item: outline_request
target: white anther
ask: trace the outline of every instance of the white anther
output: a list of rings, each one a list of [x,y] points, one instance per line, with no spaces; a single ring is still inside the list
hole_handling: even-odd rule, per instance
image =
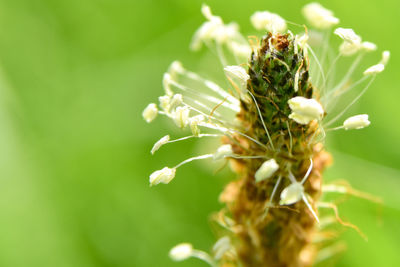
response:
[[[185,128],[188,125],[189,121],[189,117],[190,109],[186,106],[180,106],[176,108],[173,114],[173,119],[176,125],[181,128]]]
[[[384,70],[385,65],[380,63],[375,65],[374,65],[370,67],[366,70],[365,70],[363,74],[366,75],[372,75],[380,73]]]
[[[182,261],[187,259],[192,256],[193,250],[193,248],[191,244],[189,243],[181,243],[172,248],[169,253],[169,256],[172,260],[177,261]]]
[[[300,124],[307,124],[313,120],[321,120],[323,116],[324,112],[323,108],[319,102],[314,99],[309,99],[302,97],[298,96],[293,98],[288,101],[289,106],[293,112],[288,116],[295,121]]]
[[[265,30],[265,29],[271,32],[282,32],[286,31],[287,26],[285,21],[283,18],[276,14],[266,11],[257,11],[251,16],[250,20],[254,27],[258,30]]]
[[[146,122],[149,123],[151,122],[157,117],[158,113],[158,109],[156,105],[157,104],[151,103],[146,107],[142,113],[142,115]]]
[[[196,136],[198,136],[200,133],[199,123],[204,122],[205,118],[203,115],[197,115],[195,116],[190,118],[189,121],[189,125],[193,135]]]
[[[297,182],[295,182],[291,184],[282,191],[280,196],[281,200],[280,201],[280,205],[290,205],[295,203],[302,199],[302,197],[304,193],[304,188],[302,184]]]
[[[368,119],[368,115],[366,114],[360,114],[362,115],[358,115],[350,117],[344,121],[343,126],[345,130],[356,129],[361,129],[370,125],[370,121]]]
[[[325,8],[321,5],[318,3],[312,2],[314,3],[310,3],[303,7],[302,12],[304,16],[313,27],[320,29],[327,29],[339,23],[339,19],[335,17],[334,18],[333,12]]]
[[[156,185],[160,183],[168,184],[175,176],[176,172],[176,170],[177,169],[173,168],[164,167],[163,169],[155,171],[150,176],[149,182],[150,180],[150,186],[152,186]]]
[[[272,159],[265,161],[259,168],[256,172],[255,175],[256,182],[259,182],[269,178],[279,169],[279,165],[276,163],[275,159]]]
[[[224,144],[226,145],[221,145],[214,154],[213,156],[214,160],[218,160],[221,159],[234,155],[232,147],[230,144]]]
[[[163,137],[153,145],[153,148],[151,150],[151,154],[154,154],[158,149],[159,151],[159,148],[170,141],[170,137],[171,136],[167,135]]]

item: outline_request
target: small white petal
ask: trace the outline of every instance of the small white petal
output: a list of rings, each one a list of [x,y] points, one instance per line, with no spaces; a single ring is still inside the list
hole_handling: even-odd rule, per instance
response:
[[[368,115],[366,114],[362,114],[360,115],[352,116],[344,121],[343,126],[345,130],[356,129],[361,129],[370,125],[370,121],[368,119]]]
[[[266,161],[265,161],[256,172],[255,175],[256,182],[259,182],[269,178],[279,169],[279,165],[276,163],[275,159],[271,159]]]
[[[313,2],[315,3],[310,3],[303,7],[302,12],[304,16],[313,27],[320,29],[327,29],[339,23],[339,19],[333,16],[333,12],[325,8],[321,5],[318,3]]]
[[[153,145],[153,148],[151,150],[151,154],[154,154],[160,147],[169,142],[170,138],[170,137],[171,136],[167,135],[163,137]]]
[[[254,27],[258,30],[267,30],[271,32],[282,32],[286,31],[287,27],[286,22],[283,18],[276,14],[266,11],[257,11],[251,16],[250,20]]]
[[[388,62],[390,58],[390,51],[386,51],[388,50],[384,51],[383,50],[381,62],[380,63],[384,65],[386,65]]]
[[[188,107],[184,106],[180,106],[176,108],[173,114],[173,119],[177,126],[181,128],[185,128],[188,125],[189,121],[189,116],[190,110]]]
[[[307,124],[313,120],[321,120],[324,114],[323,108],[319,102],[314,99],[309,99],[302,97],[298,96],[293,98],[288,101],[289,106],[293,112],[288,116],[295,121],[300,124]]]
[[[362,47],[365,51],[370,52],[375,51],[377,48],[376,44],[375,44],[371,42],[363,42],[362,45]]]
[[[158,109],[156,105],[157,104],[151,103],[146,107],[142,113],[142,115],[146,122],[150,123],[152,121],[157,117],[158,113]]]
[[[214,154],[214,160],[217,160],[222,159],[226,157],[232,156],[233,154],[232,146],[229,144],[224,144],[226,145],[221,145]]]
[[[379,63],[379,64],[374,65],[369,68],[366,70],[365,70],[363,74],[366,75],[372,75],[377,74],[383,71],[384,69],[384,64]]]
[[[182,261],[187,259],[192,256],[193,250],[193,248],[191,244],[189,243],[181,243],[183,244],[179,244],[172,248],[169,253],[170,258],[175,261]]]
[[[294,183],[293,183],[287,187],[282,191],[280,196],[281,200],[280,201],[280,205],[289,205],[293,204],[297,202],[302,198],[304,191],[303,185],[300,183],[296,182]]]
[[[168,184],[175,176],[176,172],[176,170],[177,169],[173,168],[164,167],[163,169],[155,171],[150,176],[149,182],[150,180],[150,186],[152,186],[156,185],[160,183]]]
[[[232,247],[230,238],[228,236],[224,236],[217,241],[213,247],[214,257],[217,260],[221,259],[224,254],[232,248],[230,247]]]

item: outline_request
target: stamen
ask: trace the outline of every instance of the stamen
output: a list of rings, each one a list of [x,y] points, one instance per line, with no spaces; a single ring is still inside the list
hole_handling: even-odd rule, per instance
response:
[[[176,169],[181,166],[190,162],[197,160],[199,160],[211,158],[213,157],[213,154],[207,154],[199,156],[198,156],[187,159],[183,161],[174,167],[174,169]]]
[[[289,155],[293,155],[292,154],[293,140],[290,128],[289,123],[287,120],[286,122],[288,130],[290,143],[289,144]]]
[[[307,198],[303,192],[303,194],[302,199],[305,203],[307,207],[310,211],[318,223],[319,223],[319,219],[316,213],[313,209]]]
[[[174,81],[171,81],[171,84],[183,91],[185,91],[203,98],[204,99],[213,103],[217,104],[221,102],[222,100],[215,97],[203,94],[190,88],[178,83]],[[229,103],[224,103],[222,106],[231,110],[235,112],[239,112],[240,111],[240,107]]]
[[[326,127],[337,121],[352,105],[358,101],[361,96],[365,93],[374,80],[376,76],[375,74],[367,85],[353,101],[345,108],[336,116],[325,124],[324,127]]]
[[[312,158],[308,159],[310,160],[310,164],[308,169],[306,173],[301,182],[301,184],[304,184],[310,174],[313,167],[313,162]]]
[[[251,96],[255,104],[261,121],[267,135],[270,143],[273,150],[275,150],[275,147],[274,146],[268,130],[264,122],[264,120],[260,110],[257,102],[256,99],[253,94],[249,91],[248,92]]]
[[[324,71],[320,62],[312,48],[311,49],[310,45],[306,44],[306,46],[310,51],[318,66],[320,72],[320,76],[321,75],[323,80],[323,84],[327,83],[326,82],[326,78],[324,72]]]
[[[202,83],[209,89],[214,92],[218,94],[222,97],[225,98],[231,103],[235,105],[240,105],[240,101],[228,93],[219,86],[213,82],[206,79],[202,77],[196,73],[189,71],[185,69],[183,73],[185,74],[185,76],[191,79]]]

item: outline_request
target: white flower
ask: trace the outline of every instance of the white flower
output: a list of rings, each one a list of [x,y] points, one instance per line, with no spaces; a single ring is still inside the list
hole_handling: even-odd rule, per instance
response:
[[[179,244],[172,248],[169,253],[170,258],[175,261],[182,261],[187,259],[192,256],[193,250],[193,248],[191,244],[189,243],[181,243],[183,244]]]
[[[257,11],[252,15],[250,19],[253,26],[258,30],[265,30],[265,29],[271,32],[282,32],[286,31],[287,26],[285,20],[277,14],[271,13],[267,11]]]
[[[371,42],[362,42],[362,44],[361,44],[363,49],[368,52],[371,52],[376,50],[377,48],[376,44],[375,44]]]
[[[366,70],[365,70],[363,74],[366,75],[372,75],[377,74],[383,71],[384,69],[384,64],[379,63],[379,64],[374,65],[370,67]]]
[[[200,134],[200,130],[198,126],[199,123],[204,122],[205,118],[203,115],[197,115],[195,116],[190,118],[189,121],[190,128],[194,136],[198,136]]]
[[[150,186],[156,185],[160,183],[168,184],[175,176],[176,172],[176,170],[177,169],[173,168],[164,167],[163,169],[155,171],[150,176],[149,182],[150,180]]]
[[[344,121],[343,126],[345,130],[356,129],[361,129],[370,125],[370,121],[368,119],[368,115],[366,114],[362,114],[360,115],[352,116]]]
[[[157,104],[151,103],[146,107],[142,113],[142,115],[146,122],[149,123],[155,119],[157,117],[158,113],[158,109],[156,105]]]
[[[333,16],[333,12],[325,8],[321,5],[318,3],[313,2],[315,3],[310,3],[303,7],[302,12],[305,17],[312,26],[319,29],[327,29],[339,23],[339,19]]]
[[[181,128],[185,128],[188,125],[189,121],[189,117],[190,109],[186,106],[180,106],[176,108],[172,116],[176,125]]]
[[[386,65],[388,62],[390,58],[390,51],[386,51],[388,50],[384,51],[383,50],[382,57],[382,58],[380,62],[381,64]]]
[[[227,75],[234,80],[236,80],[240,83],[239,85],[242,92],[243,93],[245,93],[247,89],[247,82],[250,78],[249,74],[247,73],[245,69],[239,66],[226,66],[224,69]]]
[[[293,183],[287,187],[282,191],[280,196],[281,200],[280,201],[280,205],[289,205],[293,204],[297,202],[302,198],[304,191],[303,185],[301,183],[295,182]]]
[[[307,124],[311,121],[316,119],[317,120],[321,120],[323,116],[324,112],[323,108],[319,102],[314,99],[309,99],[302,97],[298,96],[289,100],[288,103],[292,111],[292,113],[288,117],[294,120],[298,123],[301,124]]]
[[[256,182],[259,182],[269,178],[279,169],[279,165],[276,163],[275,159],[271,159],[266,161],[265,161],[256,172],[255,175]]]
[[[232,156],[233,154],[232,146],[229,144],[224,144],[226,145],[221,145],[214,154],[214,160],[217,160],[222,159],[226,157]]]
[[[171,136],[167,135],[163,137],[153,145],[153,148],[151,150],[151,154],[154,154],[160,147],[169,142],[170,138],[170,137]]]

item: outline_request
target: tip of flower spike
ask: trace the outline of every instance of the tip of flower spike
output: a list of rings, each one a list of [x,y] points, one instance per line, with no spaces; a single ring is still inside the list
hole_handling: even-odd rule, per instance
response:
[[[146,122],[149,123],[151,122],[157,117],[158,113],[158,109],[155,103],[150,103],[144,110],[142,114],[143,117]]]
[[[346,130],[355,129],[361,129],[370,125],[370,121],[368,119],[368,115],[366,114],[363,114],[359,115],[353,116],[345,120],[343,124],[343,128]]]
[[[276,163],[275,159],[271,159],[266,161],[265,161],[256,172],[255,175],[256,182],[259,182],[269,178],[279,169],[279,165]]]
[[[281,199],[279,204],[282,205],[290,205],[295,203],[299,201],[302,197],[304,192],[304,188],[302,184],[297,182],[294,182],[283,190],[281,193],[280,197]]]
[[[176,173],[176,169],[175,168],[171,168],[165,167],[163,169],[159,170],[156,171],[151,174],[149,179],[150,185],[151,186],[158,185],[156,184],[162,183],[167,184],[174,178]]]
[[[339,23],[339,19],[335,17],[334,18],[333,12],[325,8],[320,4],[315,2],[307,4],[303,7],[302,12],[307,21],[314,27],[318,29],[328,29],[335,25]]]
[[[193,246],[189,243],[181,243],[172,248],[169,253],[169,256],[172,260],[177,261],[182,261],[187,259],[192,256],[193,250]]]

